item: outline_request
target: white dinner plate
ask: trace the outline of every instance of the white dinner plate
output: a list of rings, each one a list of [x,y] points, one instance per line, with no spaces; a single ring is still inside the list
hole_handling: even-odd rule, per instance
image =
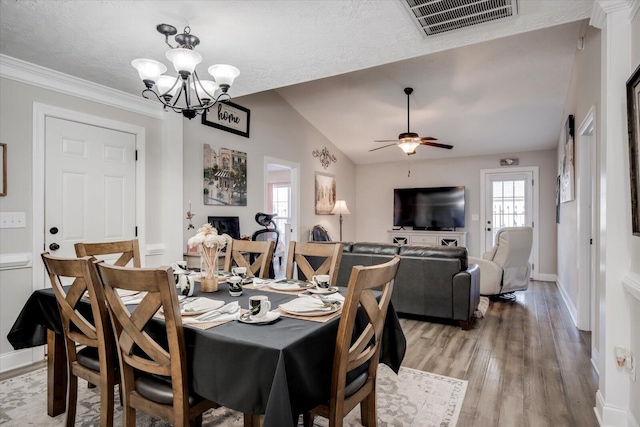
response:
[[[279,308],[286,313],[301,316],[322,316],[339,311],[342,307],[342,303],[336,301],[334,304],[324,307],[324,302],[321,300],[313,298],[298,298],[280,305]]]
[[[338,292],[339,289],[336,287],[330,287],[325,289],[321,288],[313,287],[315,288],[310,288],[307,290],[311,293],[316,294],[324,294],[322,295],[332,294]]]
[[[280,317],[280,313],[274,312],[275,311],[270,311],[266,313],[265,318],[257,319],[252,319],[253,316],[248,315],[248,312],[243,315],[240,315],[237,320],[240,322],[250,324],[257,324],[257,325],[270,323],[276,320]]]
[[[268,284],[269,287],[275,290],[293,292],[310,289],[308,288],[316,286],[305,281],[293,279],[282,279]]]
[[[190,316],[202,314],[210,311],[218,309],[224,305],[224,301],[215,300],[207,298],[201,297],[196,297],[183,304],[180,305],[181,313],[182,316]]]

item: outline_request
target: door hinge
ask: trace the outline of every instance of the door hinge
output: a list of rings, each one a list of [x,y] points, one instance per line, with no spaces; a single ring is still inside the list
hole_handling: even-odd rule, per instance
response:
[[[532,186],[534,186],[534,179],[531,180]]]
[[[591,237],[590,239],[590,245],[594,244],[593,243],[593,239]]]
[[[532,228],[535,228],[535,222],[532,222]]]
[[[135,161],[138,161],[138,150],[135,150]]]
[[[532,271],[535,270],[535,264],[532,264]]]
[[[139,227],[135,226],[135,237],[138,237],[138,228]]]

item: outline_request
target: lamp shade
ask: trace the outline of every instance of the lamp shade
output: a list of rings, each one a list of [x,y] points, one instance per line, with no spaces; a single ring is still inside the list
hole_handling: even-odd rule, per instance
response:
[[[201,80],[198,82],[191,83],[191,88],[197,92],[198,97],[202,100],[209,100],[215,98],[215,92],[220,88],[215,82],[208,80]]]
[[[336,200],[336,202],[333,209],[332,208],[331,214],[350,214],[350,212],[348,208],[345,200]]]
[[[407,138],[402,141],[398,146],[407,154],[411,154],[415,152],[415,150],[420,143],[418,141],[410,140]]]
[[[161,74],[167,71],[167,67],[163,64],[157,61],[150,59],[142,58],[134,59],[130,64],[138,71],[140,79],[143,81],[157,82]]]
[[[177,78],[175,77],[162,75],[158,80],[156,84],[158,91],[162,96],[167,95],[173,97],[181,87],[180,83],[176,84],[175,85]]]
[[[202,60],[202,56],[193,50],[181,48],[176,48],[166,51],[166,57],[173,63],[175,70],[179,73],[186,73],[191,74]]]
[[[221,87],[225,86],[230,87],[233,83],[235,79],[239,76],[240,72],[237,68],[230,65],[222,64],[217,64],[209,67],[208,71],[213,77],[216,83]]]

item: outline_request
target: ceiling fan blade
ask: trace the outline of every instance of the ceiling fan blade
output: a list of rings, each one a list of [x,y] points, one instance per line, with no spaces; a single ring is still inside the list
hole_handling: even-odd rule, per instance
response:
[[[383,148],[387,148],[388,147],[398,145],[395,143],[391,144],[390,144],[383,146],[379,147],[369,150],[369,152],[378,150]]]
[[[396,139],[388,139],[386,140],[374,140],[374,142],[394,142],[398,143],[399,141]]]
[[[453,147],[454,146],[450,145],[425,141],[421,141],[420,145],[425,145],[430,146],[447,149],[452,149]]]
[[[421,140],[424,141],[435,141],[438,139],[434,137],[429,136],[427,137],[422,137]]]

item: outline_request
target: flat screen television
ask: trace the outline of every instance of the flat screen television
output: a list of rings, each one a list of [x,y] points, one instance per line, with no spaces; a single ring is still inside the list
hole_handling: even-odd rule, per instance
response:
[[[393,225],[397,227],[413,227],[413,229],[436,230],[452,230],[465,227],[465,186],[452,187],[412,188],[394,189],[394,216]]]
[[[235,216],[209,216],[208,221],[213,227],[217,229],[218,234],[227,234],[234,239],[237,240],[241,239],[239,221],[239,217]]]

